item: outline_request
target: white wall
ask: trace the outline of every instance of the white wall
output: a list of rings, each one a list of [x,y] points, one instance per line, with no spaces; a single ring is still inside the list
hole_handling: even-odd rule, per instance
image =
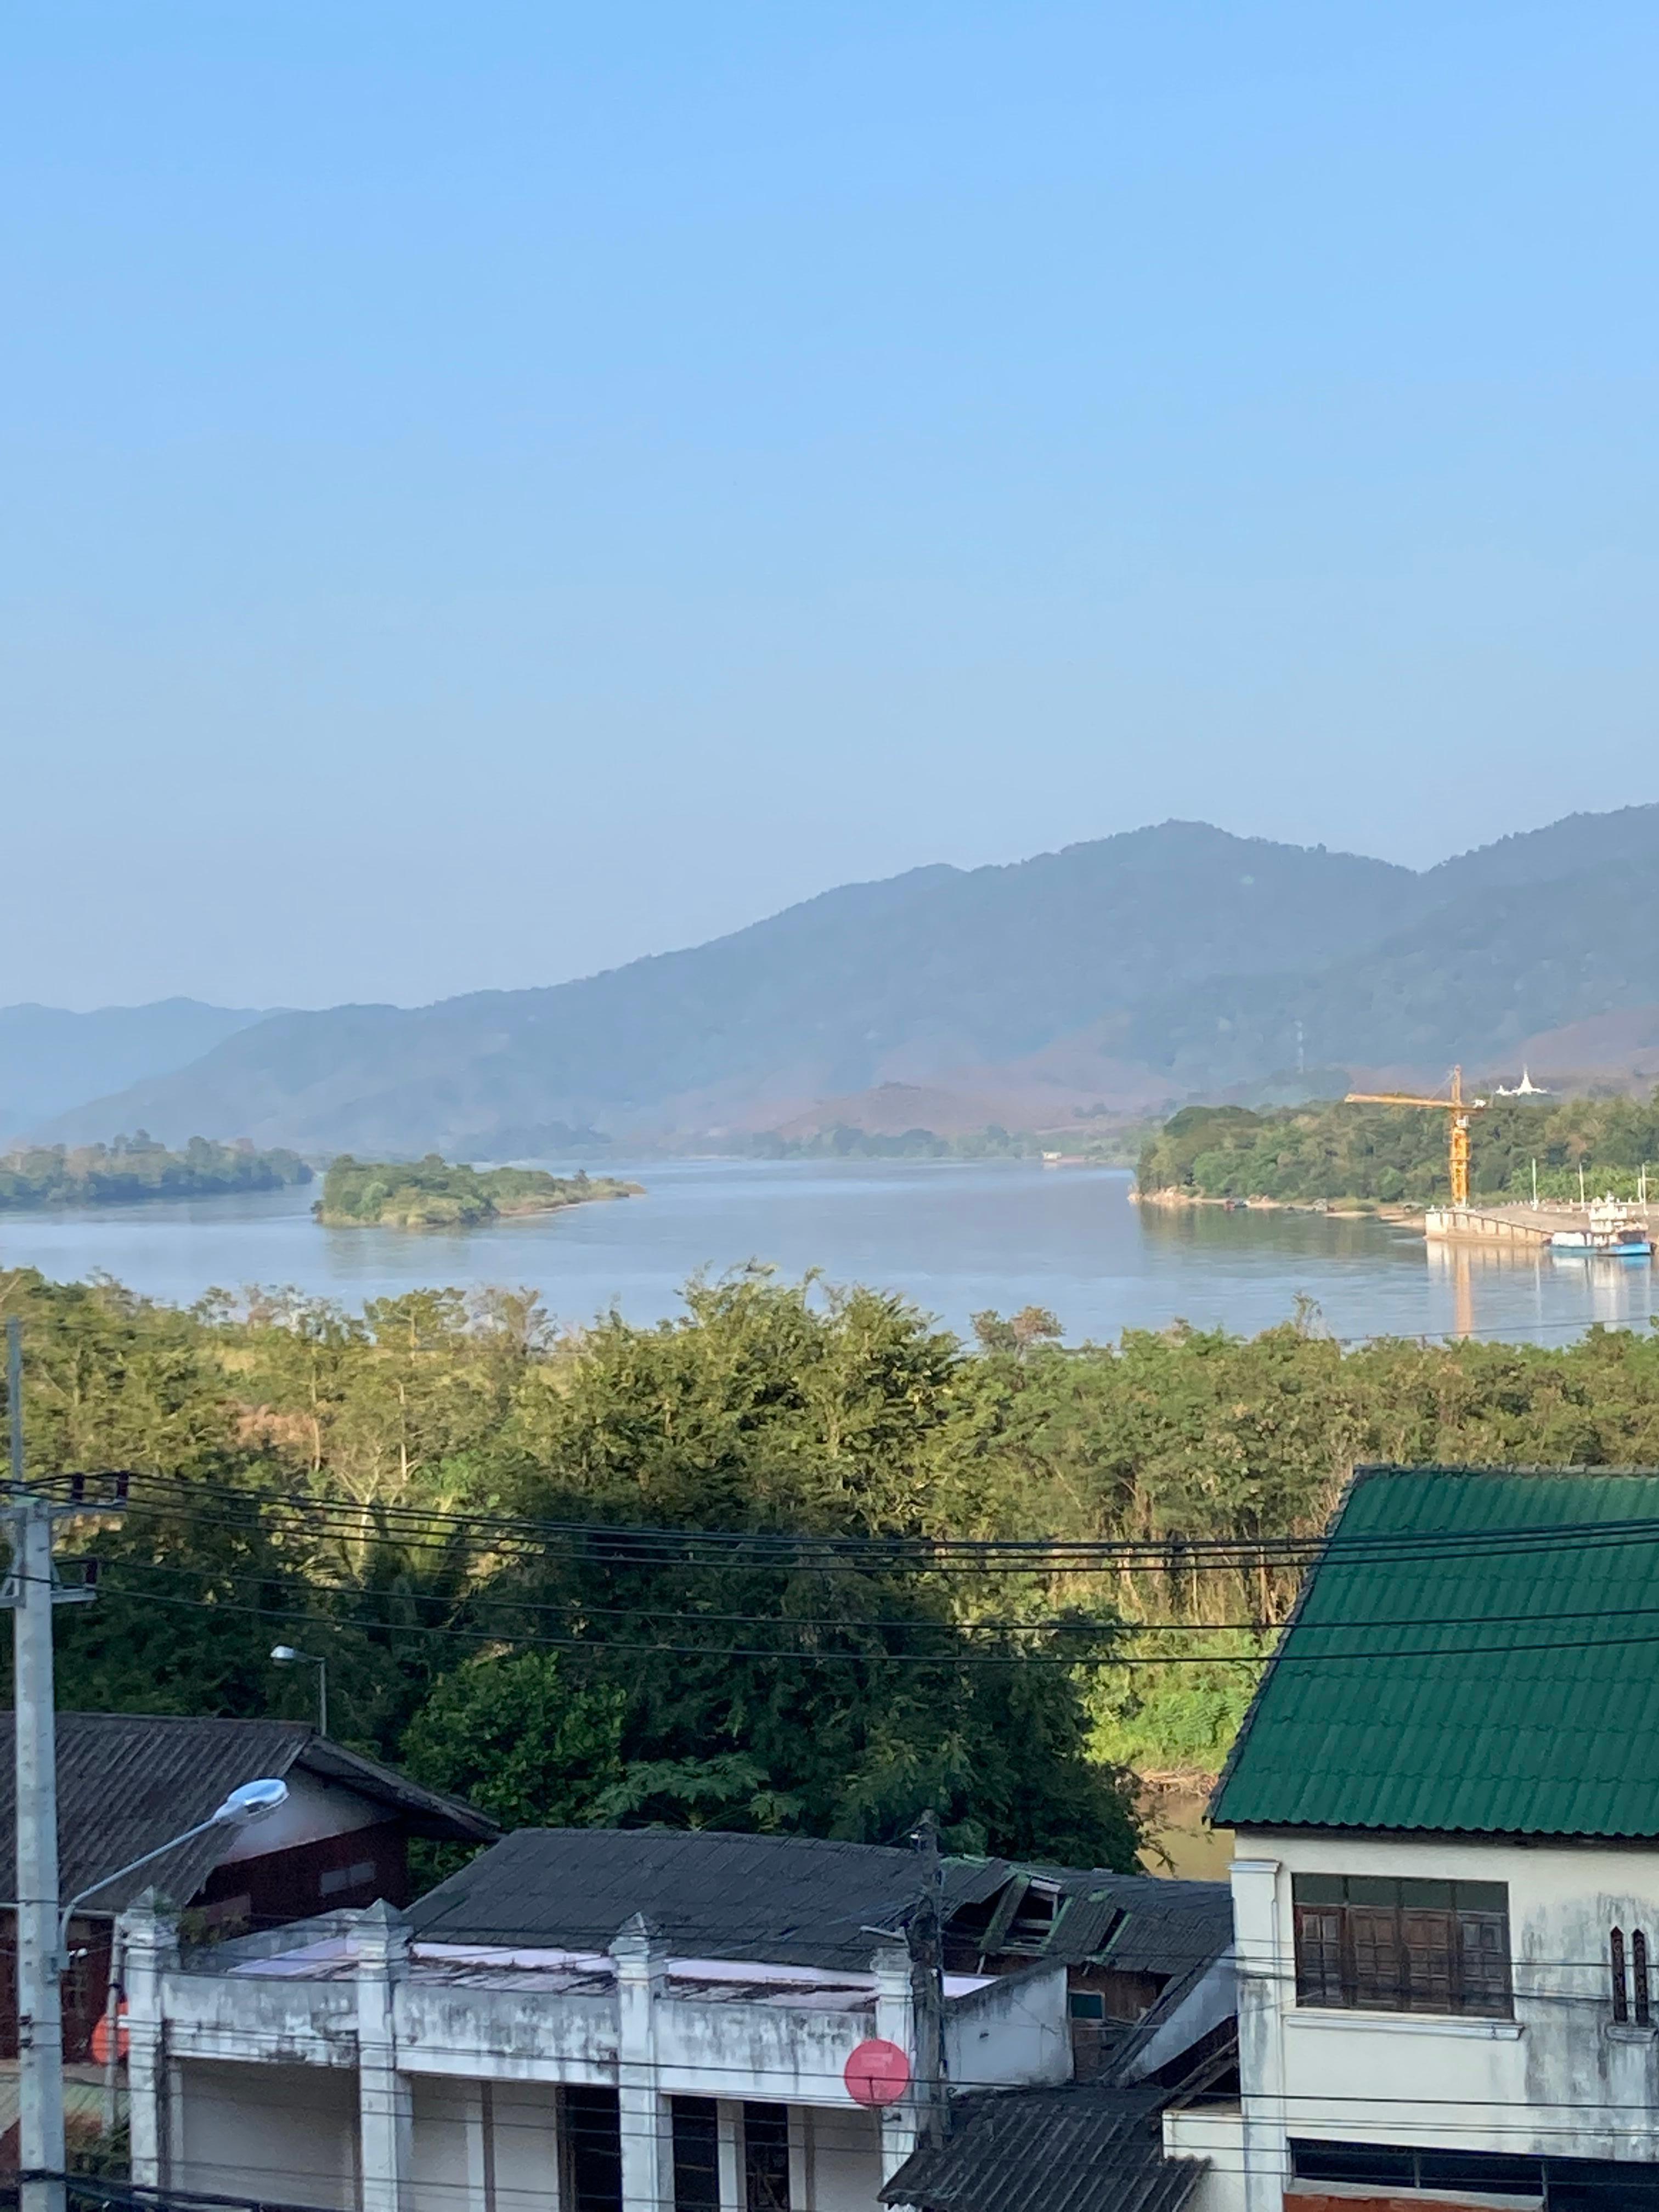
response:
[[[873,2112],[849,2105],[844,2108],[806,2108],[802,2116],[806,2134],[808,2202],[795,2212],[878,2212],[878,2196],[883,2179],[879,2123]]]
[[[272,2197],[348,2212],[356,2204],[357,2081],[356,2072],[296,2066],[186,2062],[177,2069],[179,2101],[171,2186],[189,2192]]]
[[[1207,2160],[1207,2167],[1183,2212],[1244,2212],[1246,2198],[1243,2169],[1243,2136],[1242,2114],[1237,2108],[1199,2107],[1164,2113],[1164,2136],[1166,2155]]]
[[[559,2180],[557,2090],[549,2087],[496,2083],[491,2089],[496,2212],[557,2212]]]
[[[473,2142],[480,2123],[480,2094],[477,2085],[461,2081],[420,2079],[412,2084],[411,2212],[481,2212],[474,2168],[478,2165]]]
[[[1249,1833],[1236,1839],[1235,1907],[1241,1946],[1240,2027],[1245,2101],[1260,2135],[1297,2136],[1600,2158],[1659,2159],[1659,2036],[1613,2027],[1607,1952],[1610,1927],[1646,1929],[1659,1994],[1659,1852],[1647,1848],[1531,1846],[1455,1840],[1389,1840],[1331,1834]],[[1295,2002],[1292,1875],[1297,1872],[1501,1881],[1508,1886],[1515,2012],[1513,2021],[1300,2008]]]
[[[289,1796],[276,1810],[237,1832],[219,1863],[228,1864],[302,1846],[394,1818],[389,1808],[377,1804],[343,1785],[323,1781],[295,1770],[287,1777]]]
[[[956,2089],[1066,2081],[1072,2077],[1073,2061],[1069,2019],[1067,1974],[1064,1964],[1054,1964],[1002,1977],[947,2005],[945,2020],[946,2060],[950,2081]]]

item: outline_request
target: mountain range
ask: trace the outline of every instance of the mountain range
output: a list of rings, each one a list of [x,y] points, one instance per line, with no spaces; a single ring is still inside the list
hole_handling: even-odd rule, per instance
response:
[[[142,1127],[168,1142],[198,1133],[309,1149],[501,1158],[563,1152],[581,1142],[717,1144],[758,1131],[804,1134],[840,1121],[872,1129],[1073,1128],[1097,1116],[1147,1115],[1194,1098],[1304,1095],[1352,1081],[1439,1085],[1455,1060],[1480,1079],[1530,1066],[1534,1077],[1632,1085],[1659,1076],[1659,805],[1568,817],[1418,872],[1349,853],[1237,836],[1200,823],[1170,822],[999,867],[925,866],[886,881],[842,886],[718,940],[547,988],[477,993],[413,1009],[371,1005],[254,1015],[179,1002],[77,1017],[33,1007],[0,1010],[0,1127],[76,1142]]]

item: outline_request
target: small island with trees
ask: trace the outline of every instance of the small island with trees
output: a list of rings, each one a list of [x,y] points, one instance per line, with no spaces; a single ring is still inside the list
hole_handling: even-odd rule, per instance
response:
[[[544,1170],[509,1167],[479,1170],[468,1164],[447,1163],[434,1152],[416,1162],[365,1162],[343,1153],[326,1170],[321,1197],[312,1208],[317,1220],[328,1226],[377,1226],[410,1229],[472,1227],[501,1218],[549,1212],[582,1203],[644,1194],[641,1185],[611,1176],[557,1176]]]
[[[118,1135],[110,1145],[26,1146],[0,1156],[0,1212],[75,1206],[115,1206],[155,1200],[178,1200],[275,1189],[312,1181],[313,1170],[295,1152],[282,1150],[259,1152],[249,1142],[223,1144],[193,1136],[180,1152],[170,1151],[141,1130],[131,1135]]]

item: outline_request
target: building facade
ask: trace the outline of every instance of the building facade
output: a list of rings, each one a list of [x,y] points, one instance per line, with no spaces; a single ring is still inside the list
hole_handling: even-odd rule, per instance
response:
[[[1074,1993],[1085,1996],[1084,2046],[1097,2048],[1101,1997],[1098,1958],[1138,1916],[1095,1895],[1088,1957],[1074,1966],[1056,1953],[1057,1899],[1082,1899],[1124,1878],[1014,1869],[1000,1861],[946,1862],[935,1878],[945,1960],[938,1973],[919,1958],[909,1929],[931,1881],[915,1853],[805,1839],[642,1832],[546,1831],[510,1836],[401,1916],[383,1905],[194,1948],[148,1899],[125,1915],[133,2181],[148,2188],[368,2212],[871,2212],[951,2101],[1071,2083],[1078,2069]],[[1157,1940],[1158,1906],[1174,1910],[1182,1943],[1216,1922],[1209,1886],[1159,1885],[1141,1906],[1131,1972],[1160,1984],[1139,2027],[1150,2045],[1178,2014],[1201,2033],[1216,2025],[1203,1960],[1184,1961]],[[896,2051],[903,2076],[878,2107],[854,2091]],[[988,1954],[972,1946],[1017,1939],[1021,1948]]]
[[[1659,1701],[1659,1475],[1369,1469],[1356,1476],[1218,1789],[1213,1816],[1233,1829],[1240,2094],[1165,2116],[1169,2148],[1211,2161],[1194,2204],[1201,2212],[1404,2212],[1404,2207],[1547,2207],[1551,2212],[1646,2212],[1659,2206],[1659,1773],[1652,1757]]]

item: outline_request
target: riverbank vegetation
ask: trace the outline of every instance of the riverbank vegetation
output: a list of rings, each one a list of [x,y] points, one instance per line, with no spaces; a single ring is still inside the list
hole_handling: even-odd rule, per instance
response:
[[[609,1176],[590,1177],[584,1170],[571,1177],[559,1177],[542,1170],[506,1167],[482,1170],[429,1154],[416,1162],[362,1162],[349,1155],[338,1155],[325,1171],[322,1195],[313,1210],[322,1223],[330,1226],[472,1227],[501,1217],[544,1212],[581,1203],[641,1194],[640,1185]]]
[[[21,1211],[62,1206],[113,1206],[164,1200],[184,1200],[267,1190],[311,1182],[313,1170],[298,1155],[288,1151],[258,1151],[250,1145],[220,1145],[196,1136],[179,1152],[169,1151],[142,1131],[106,1145],[23,1147],[0,1157],[0,1210]]]
[[[1214,1770],[1295,1587],[1267,1553],[1209,1572],[1194,1547],[1317,1532],[1356,1461],[1659,1464],[1659,1339],[1595,1331],[1572,1348],[1390,1341],[1345,1351],[1308,1316],[1249,1340],[1180,1328],[1067,1350],[1049,1314],[981,1315],[970,1348],[895,1297],[749,1275],[692,1286],[680,1322],[637,1329],[611,1314],[581,1332],[556,1333],[532,1292],[425,1291],[346,1311],[293,1295],[213,1296],[191,1314],[153,1305],[108,1283],[58,1286],[25,1272],[0,1277],[0,1311],[24,1318],[29,1451],[37,1467],[136,1470],[128,1516],[86,1539],[103,1564],[99,1600],[59,1623],[59,1690],[66,1706],[303,1716],[307,1689],[267,1660],[277,1639],[328,1653],[337,1731],[513,1820],[669,1822],[890,1838],[929,1803],[957,1845],[1125,1865],[1135,1842],[1126,1767]],[[1041,1536],[1144,1544],[1133,1567],[1024,1561],[944,1571],[915,1550],[849,1553],[843,1541]]]
[[[1185,1198],[1305,1203],[1360,1202],[1425,1206],[1449,1200],[1447,1116],[1422,1109],[1355,1106],[1334,1102],[1257,1112],[1237,1107],[1189,1107],[1178,1113],[1143,1147],[1136,1176],[1143,1196],[1166,1192]],[[1578,1197],[1581,1164],[1589,1196],[1607,1190],[1633,1197],[1644,1165],[1659,1176],[1659,1091],[1652,1098],[1495,1099],[1473,1117],[1471,1195],[1492,1200],[1531,1197],[1533,1162],[1536,1161],[1540,1196]]]

